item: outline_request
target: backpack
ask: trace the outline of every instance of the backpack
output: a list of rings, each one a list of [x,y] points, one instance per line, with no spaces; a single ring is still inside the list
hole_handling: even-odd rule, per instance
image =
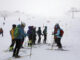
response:
[[[19,28],[17,26],[14,31],[14,36],[16,39],[19,35]]]
[[[64,32],[61,28],[60,30],[60,36],[62,37],[64,33]]]

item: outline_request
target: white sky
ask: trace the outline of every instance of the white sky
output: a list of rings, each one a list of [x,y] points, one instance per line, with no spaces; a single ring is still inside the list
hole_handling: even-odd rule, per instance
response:
[[[49,17],[50,16],[52,17],[57,16],[55,17],[63,16],[67,10],[68,10],[72,7],[76,7],[79,8],[80,4],[80,0],[0,0],[0,10],[5,10],[12,11],[19,10],[26,13],[35,15],[44,16],[48,16]]]

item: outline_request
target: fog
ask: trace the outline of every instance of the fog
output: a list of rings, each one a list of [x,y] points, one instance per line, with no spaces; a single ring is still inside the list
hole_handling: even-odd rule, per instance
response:
[[[18,10],[27,14],[29,14],[41,16],[48,17],[63,17],[67,11],[71,9],[72,7],[76,7],[76,8],[80,9],[79,7],[80,5],[80,0],[0,0],[0,11],[4,10],[11,11],[11,12],[14,11]]]

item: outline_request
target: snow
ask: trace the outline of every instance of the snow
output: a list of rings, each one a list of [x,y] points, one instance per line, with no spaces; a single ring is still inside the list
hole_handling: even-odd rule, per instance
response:
[[[53,48],[53,50],[47,50],[45,49],[52,47],[45,44],[41,45],[37,45],[36,47],[38,48],[34,48],[33,46],[32,50],[32,54],[31,59],[28,55],[27,57],[26,54],[27,56],[30,52],[30,49],[21,49],[19,55],[23,56],[26,55],[24,56],[26,57],[18,58],[20,59],[15,59],[15,58],[11,60],[80,60],[80,47],[79,49],[80,45],[80,26],[79,28],[80,24],[80,18],[76,18],[72,19],[67,17],[68,18],[47,18],[35,17],[31,17],[29,16],[24,18],[23,16],[20,16],[20,20],[21,19],[20,21],[18,20],[19,16],[15,17],[17,16],[10,16],[12,17],[7,17],[5,21],[3,19],[3,18],[0,17],[0,27],[2,27],[4,31],[4,35],[3,38],[0,34],[0,60],[8,60],[9,57],[11,57],[13,52],[4,52],[5,49],[6,51],[9,47],[11,43],[10,29],[12,28],[12,24],[17,24],[17,25],[21,23],[21,21],[27,23],[26,24],[25,31],[27,31],[29,25],[33,25],[37,27],[37,29],[40,25],[43,31],[44,28],[43,25],[46,26],[47,24],[48,28],[48,32],[47,43],[48,43],[52,44],[53,40],[53,36],[51,35],[54,30],[54,28],[53,30],[55,24],[58,23],[59,23],[61,27],[64,31],[64,35],[61,41],[63,46],[65,47],[63,48],[69,51],[58,51],[54,50],[54,48],[58,48],[56,47]],[[28,39],[27,40],[27,36],[24,43],[24,47],[26,47]],[[41,44],[43,40],[43,35],[42,37]],[[4,23],[5,22],[5,25],[3,25],[3,21]]]

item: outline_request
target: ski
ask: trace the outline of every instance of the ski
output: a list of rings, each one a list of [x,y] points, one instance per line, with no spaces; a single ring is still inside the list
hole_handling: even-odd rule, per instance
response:
[[[45,49],[48,50],[55,50],[52,48],[47,48],[49,49]]]
[[[13,52],[13,49],[12,51],[6,50],[2,51],[5,52]]]
[[[7,59],[5,60],[9,60],[18,59],[25,57],[33,55],[31,54],[27,55],[25,55],[18,57],[10,57]]]
[[[60,51],[67,51],[69,50],[63,49],[55,49],[53,50]]]
[[[28,54],[30,55],[24,55],[19,57],[19,58],[28,57],[26,56],[31,56],[33,54]]]
[[[61,51],[67,51],[69,50],[63,49],[58,49],[48,48],[45,50],[50,50]]]

